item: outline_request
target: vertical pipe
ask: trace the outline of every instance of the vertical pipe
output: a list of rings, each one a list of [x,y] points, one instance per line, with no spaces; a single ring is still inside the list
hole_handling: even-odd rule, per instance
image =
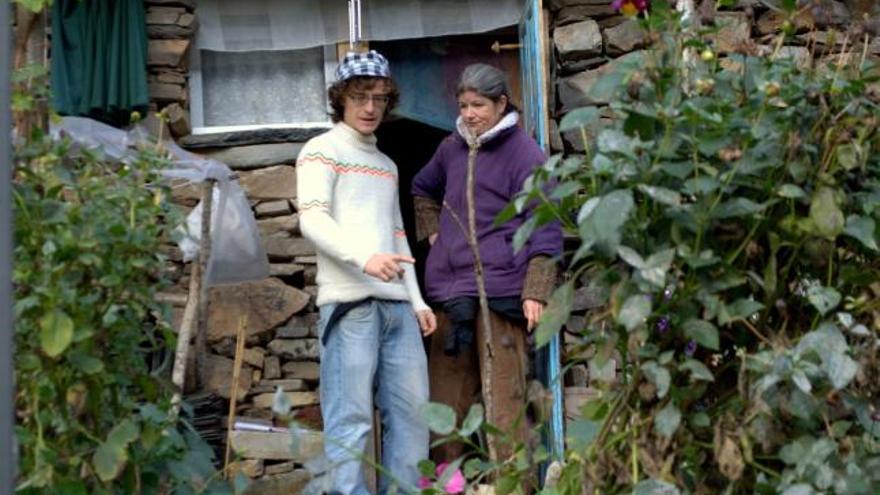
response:
[[[11,2],[4,2],[0,8],[0,103],[0,174],[0,337],[0,404],[0,495],[13,494],[14,472],[18,463],[15,453],[13,432],[14,410],[13,338],[14,332],[12,312],[12,286],[11,281],[12,255],[12,244],[11,181],[12,176],[10,139],[11,135],[10,95],[11,45],[11,28],[10,24]]]

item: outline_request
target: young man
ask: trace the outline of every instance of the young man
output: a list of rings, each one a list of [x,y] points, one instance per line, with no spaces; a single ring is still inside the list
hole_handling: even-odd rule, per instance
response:
[[[375,51],[347,54],[336,70],[337,81],[328,89],[334,128],[306,143],[297,160],[297,193],[302,233],[316,244],[318,256],[318,304],[320,312],[321,354],[320,390],[324,429],[325,453],[333,471],[332,492],[367,495],[360,459],[372,427],[374,393],[383,424],[382,463],[395,479],[381,478],[379,489],[384,494],[393,482],[400,482],[399,488],[408,491],[415,486],[419,476],[416,463],[428,457],[428,430],[420,411],[428,399],[427,363],[421,337],[435,330],[436,319],[420,294],[400,213],[397,169],[393,161],[377,149],[374,132],[399,98],[386,59]]]

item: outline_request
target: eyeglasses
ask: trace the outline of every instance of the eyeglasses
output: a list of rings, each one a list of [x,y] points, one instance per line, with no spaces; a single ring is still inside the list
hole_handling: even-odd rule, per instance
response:
[[[381,94],[371,95],[363,93],[353,93],[348,95],[348,96],[356,106],[362,107],[367,105],[369,101],[373,102],[374,106],[381,108],[386,107],[390,101],[390,96],[387,94]]]

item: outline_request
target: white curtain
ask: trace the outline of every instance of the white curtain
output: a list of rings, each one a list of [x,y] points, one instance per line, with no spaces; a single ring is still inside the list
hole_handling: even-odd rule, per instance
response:
[[[200,24],[197,37],[197,48],[217,51],[296,50],[348,41],[348,2],[344,0],[199,0],[197,11]],[[502,27],[518,24],[524,0],[362,0],[362,35],[366,41],[381,41],[485,32]]]

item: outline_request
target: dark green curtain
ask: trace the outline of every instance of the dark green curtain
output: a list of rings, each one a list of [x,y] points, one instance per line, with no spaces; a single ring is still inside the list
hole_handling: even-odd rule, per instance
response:
[[[63,115],[87,116],[118,126],[128,124],[131,112],[135,110],[144,112],[148,109],[149,97],[147,83],[147,38],[143,0],[54,0],[52,10],[52,41],[51,70],[52,100],[55,111]]]

